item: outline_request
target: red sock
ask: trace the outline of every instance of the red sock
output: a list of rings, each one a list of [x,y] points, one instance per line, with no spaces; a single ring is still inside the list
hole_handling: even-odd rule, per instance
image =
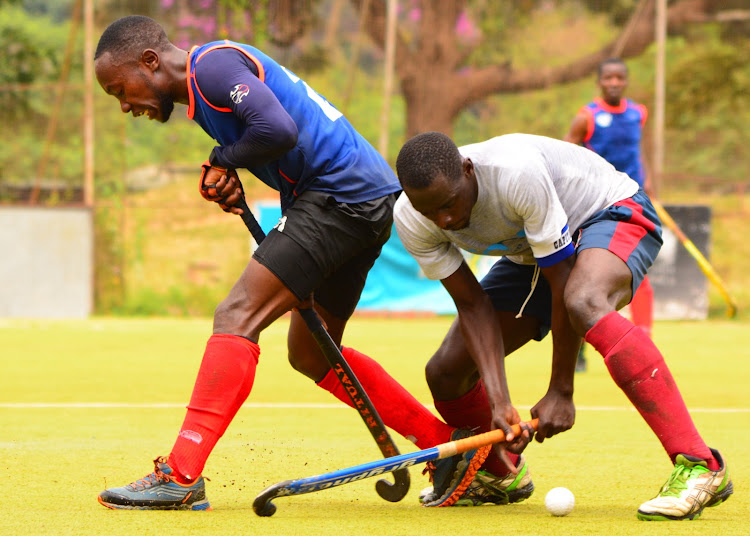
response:
[[[351,348],[343,347],[341,352],[376,409],[385,425],[412,441],[421,449],[429,448],[442,443],[450,441],[450,435],[453,429],[441,421],[409,393],[375,361],[369,357]],[[351,407],[355,407],[333,369],[332,369],[317,385],[333,394],[338,399]]]
[[[197,478],[203,470],[206,460],[251,391],[260,352],[259,345],[249,340],[235,335],[215,334],[209,338],[184,421],[169,458],[169,465],[180,475],[187,481]]]
[[[483,383],[481,378],[474,387],[457,399],[446,401],[435,401],[436,408],[447,424],[457,428],[477,429],[479,433],[490,431],[491,427],[491,410]],[[498,477],[503,477],[510,473],[498,456],[493,451],[487,458],[481,468]],[[518,464],[519,455],[508,452],[508,456],[514,464]]]
[[[630,304],[630,311],[633,324],[640,327],[650,338],[652,334],[653,316],[653,305],[654,293],[648,277],[644,277],[643,281],[637,290]]]
[[[602,355],[612,378],[628,397],[655,434],[672,460],[680,453],[707,460],[710,470],[717,470],[719,465],[697,431],[673,378],[660,352],[643,331],[639,329],[616,311],[605,316],[587,332],[585,339]]]

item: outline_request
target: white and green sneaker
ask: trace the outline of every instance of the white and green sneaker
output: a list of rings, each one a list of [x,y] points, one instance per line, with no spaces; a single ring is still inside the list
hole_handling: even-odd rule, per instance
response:
[[[524,456],[522,454],[517,463],[520,472],[516,475],[511,473],[504,477],[497,477],[486,471],[482,470],[478,471],[468,488],[452,506],[460,506],[502,505],[520,502],[528,498],[533,494],[534,488],[529,468]],[[427,487],[420,494],[419,499],[421,503],[433,493],[432,487]]]
[[[644,503],[639,507],[637,515],[639,519],[653,521],[684,520],[691,520],[699,517],[705,507],[717,506],[726,500],[733,492],[733,485],[728,473],[725,462],[717,450],[711,449],[712,453],[720,465],[719,471],[712,471],[708,469],[706,461],[682,454],[677,455],[673,472],[656,497]]]

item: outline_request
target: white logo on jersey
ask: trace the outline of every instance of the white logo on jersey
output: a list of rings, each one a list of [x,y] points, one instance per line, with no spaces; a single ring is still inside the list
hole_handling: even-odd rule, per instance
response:
[[[613,117],[610,113],[604,112],[606,113],[601,113],[596,115],[595,121],[596,125],[605,128],[611,125]]]
[[[279,221],[274,228],[278,230],[279,232],[283,232],[286,224],[287,216],[282,216],[279,220]]]
[[[249,94],[249,87],[245,84],[237,84],[233,89],[230,94],[231,100],[237,104],[241,103],[242,99]]]

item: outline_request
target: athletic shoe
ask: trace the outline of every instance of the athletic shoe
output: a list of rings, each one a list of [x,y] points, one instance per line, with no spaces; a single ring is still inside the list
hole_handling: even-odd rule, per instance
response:
[[[479,469],[472,482],[460,498],[452,506],[479,506],[487,504],[503,505],[520,502],[530,497],[535,489],[525,458],[522,454],[518,461],[519,473],[515,475],[510,473],[505,477],[497,477],[486,471]],[[419,501],[424,502],[426,498],[434,492],[431,486],[422,490],[419,496]]]
[[[491,444],[449,458],[428,462],[425,472],[429,471],[433,487],[432,493],[423,498],[423,506],[430,507],[443,507],[453,505],[470,485],[479,468],[482,464],[491,450]],[[451,442],[460,439],[473,435],[472,431],[457,429],[451,433]]]
[[[519,471],[516,475],[510,473],[504,477],[497,477],[486,471],[482,470],[478,471],[469,487],[454,505],[456,506],[478,506],[486,504],[503,505],[520,502],[528,498],[533,494],[534,488],[529,469],[524,456],[522,454],[517,463]]]
[[[434,488],[430,485],[421,490],[418,500],[419,500],[420,504],[423,504],[426,499],[429,503],[431,499],[427,499],[433,495]]]
[[[677,455],[673,472],[656,497],[644,503],[639,507],[637,515],[639,519],[663,521],[670,520],[691,520],[699,517],[705,507],[717,506],[726,500],[733,492],[733,485],[728,473],[725,463],[718,451],[710,449],[720,466],[719,470],[715,471],[708,470],[707,461],[681,454]]]
[[[154,472],[139,480],[125,486],[106,490],[99,494],[98,499],[103,506],[113,509],[160,510],[212,510],[206,497],[204,477],[200,477],[191,484],[187,485],[177,482],[171,475],[173,470],[167,463],[167,457],[160,457],[154,460],[155,467]]]

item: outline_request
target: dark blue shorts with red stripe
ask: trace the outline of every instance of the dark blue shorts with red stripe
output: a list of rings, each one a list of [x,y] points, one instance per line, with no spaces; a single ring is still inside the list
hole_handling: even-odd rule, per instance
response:
[[[633,197],[618,202],[596,213],[573,234],[577,251],[589,248],[607,249],[622,259],[631,270],[633,293],[639,287],[649,268],[653,263],[662,245],[661,224],[650,200],[640,189]],[[523,307],[523,315],[538,318],[540,322],[536,340],[542,340],[551,328],[551,291],[545,278],[541,276],[529,296],[529,291],[536,266],[516,264],[505,257],[501,257],[484,277],[480,283],[490,298],[496,310],[516,313]]]
[[[576,248],[578,252],[590,248],[600,248],[609,250],[624,261],[632,272],[632,287],[633,293],[637,289],[656,258],[663,243],[661,223],[650,200],[643,190],[639,190],[634,196],[617,202],[595,214],[581,226],[578,232]]]

